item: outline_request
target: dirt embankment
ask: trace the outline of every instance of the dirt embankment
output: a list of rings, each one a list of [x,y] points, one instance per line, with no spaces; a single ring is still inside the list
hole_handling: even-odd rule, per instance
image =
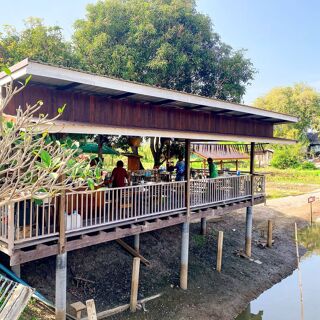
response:
[[[162,297],[146,304],[147,311],[140,311],[135,314],[127,312],[113,317],[113,319],[207,319],[231,320],[246,307],[248,303],[274,284],[292,273],[296,266],[295,249],[293,239],[294,221],[298,220],[300,228],[307,223],[303,220],[280,212],[285,207],[279,204],[275,205],[272,200],[269,206],[260,205],[254,208],[253,259],[261,260],[262,265],[233,255],[235,251],[244,247],[245,209],[226,215],[223,221],[208,224],[207,237],[199,236],[200,224],[192,224],[190,232],[189,271],[189,288],[186,292],[178,288],[180,259],[180,227],[173,227],[141,235],[141,253],[152,262],[150,267],[141,266],[140,276],[139,299],[161,292],[165,292]],[[68,304],[76,301],[94,298],[99,312],[129,302],[132,257],[114,242],[68,253]],[[54,301],[55,273],[55,259],[49,258],[24,265],[22,269],[22,277],[47,297]],[[266,228],[268,219],[272,219],[275,225],[274,236],[275,242],[272,249],[260,249],[255,244],[255,240],[261,239],[261,235]],[[223,267],[221,273],[215,272],[217,239],[218,230],[224,231]],[[304,199],[296,201],[296,207],[305,205]],[[126,239],[129,243],[132,239]],[[75,280],[81,278],[86,280]]]

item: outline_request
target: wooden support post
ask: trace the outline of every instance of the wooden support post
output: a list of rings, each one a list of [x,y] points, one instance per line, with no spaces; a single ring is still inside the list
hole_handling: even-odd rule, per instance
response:
[[[87,308],[88,320],[97,320],[97,316],[95,304],[93,299],[89,299],[91,300],[87,300],[86,303]]]
[[[67,281],[67,253],[65,252],[56,256],[56,283],[55,302],[55,306],[56,320],[65,320],[66,318],[66,293],[67,287],[66,289]]]
[[[11,201],[8,205],[8,227],[7,231],[8,241],[8,250],[10,254],[12,254],[14,247],[15,230],[14,223],[14,205]]]
[[[82,316],[82,310],[83,312],[86,308],[86,304],[85,306],[82,302],[78,301],[79,302],[76,302],[70,305],[75,311],[76,315],[76,318],[77,320],[81,320]]]
[[[181,256],[180,277],[180,285],[181,289],[186,290],[187,290],[188,284],[188,269],[189,239],[189,222],[186,222],[182,224],[182,229],[181,250]]]
[[[251,142],[250,155],[250,174],[254,174],[254,167],[255,151],[255,143],[253,142]]]
[[[185,197],[185,201],[187,212],[187,216],[190,217],[191,210],[190,203],[190,160],[191,148],[191,144],[190,140],[186,139],[185,144],[185,178],[186,182]]]
[[[252,227],[253,213],[251,205],[250,207],[247,207],[246,212],[246,226],[245,245],[245,252],[248,257],[251,257],[251,251],[252,233]]]
[[[134,248],[139,254],[140,246],[140,234],[136,234],[135,236],[134,234]]]
[[[207,229],[206,218],[201,218],[201,235],[206,235],[207,231]]]
[[[270,220],[268,220],[268,226],[267,241],[267,247],[271,248],[272,246],[272,230],[273,232],[272,227],[273,229],[272,225],[272,221]]]
[[[130,307],[130,309],[131,312],[136,312],[137,307],[138,293],[139,280],[140,264],[140,258],[136,257],[133,260],[132,276],[131,285]]]
[[[62,190],[61,192],[59,204],[59,238],[58,242],[59,248],[59,253],[64,253],[65,251],[65,243],[66,239],[65,232],[65,213],[66,207],[65,209],[66,201],[66,195],[65,190]],[[63,178],[62,178],[63,180],[65,179]]]
[[[216,268],[218,272],[221,272],[222,262],[223,244],[223,231],[219,231],[218,236],[218,240],[217,257],[217,264]]]
[[[255,204],[254,203],[254,175],[255,171],[254,167],[255,151],[255,143],[253,142],[251,142],[250,153],[250,166],[251,184],[251,191],[250,189],[251,197],[251,205]]]

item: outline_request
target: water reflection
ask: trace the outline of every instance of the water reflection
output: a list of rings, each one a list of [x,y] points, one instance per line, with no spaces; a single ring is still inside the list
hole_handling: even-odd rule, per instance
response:
[[[297,270],[293,274],[263,293],[259,298],[253,300],[244,312],[235,319],[237,320],[251,320],[255,319],[268,320],[300,320],[300,301]],[[304,320],[311,320],[320,319],[320,305],[319,301],[320,289],[320,279],[319,275],[320,265],[320,224],[299,231],[299,243],[304,246],[309,251],[302,257],[300,266],[302,277],[303,299],[305,314]]]
[[[245,310],[235,319],[238,320],[263,320],[263,312],[262,310],[257,313],[258,314],[251,313],[251,304],[249,304]]]
[[[313,254],[316,254],[320,256],[320,224],[315,224],[317,225],[313,225],[313,227],[308,227],[303,229],[299,231],[299,243],[305,247],[308,251],[304,257],[305,258]]]

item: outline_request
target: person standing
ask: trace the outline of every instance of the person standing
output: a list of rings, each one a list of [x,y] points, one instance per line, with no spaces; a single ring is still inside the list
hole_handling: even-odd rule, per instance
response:
[[[185,176],[185,163],[182,156],[179,156],[178,161],[176,164],[176,181],[183,181]]]
[[[116,168],[113,169],[112,174],[110,179],[112,180],[112,187],[125,187],[126,185],[126,180],[127,178],[129,184],[129,176],[127,172],[123,167],[124,165],[123,161],[119,160],[118,162],[117,160]]]
[[[218,177],[218,172],[216,164],[214,163],[212,158],[208,158],[207,160],[209,168],[209,178],[214,178]]]

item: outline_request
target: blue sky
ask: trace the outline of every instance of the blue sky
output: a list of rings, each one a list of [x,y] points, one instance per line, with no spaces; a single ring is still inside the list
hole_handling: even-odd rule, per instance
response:
[[[236,49],[247,49],[246,56],[251,59],[258,72],[252,84],[248,89],[244,101],[249,104],[256,98],[264,94],[276,86],[291,85],[298,82],[304,82],[320,90],[320,65],[319,61],[320,45],[319,37],[320,23],[320,0],[307,0],[303,1],[293,0],[198,0],[198,9],[211,17],[214,24],[215,31],[221,35],[223,41],[229,44]],[[22,26],[22,20],[30,16],[35,16],[44,18],[46,24],[57,24],[63,27],[66,38],[70,38],[73,31],[72,25],[75,19],[84,17],[86,4],[96,0],[16,0],[11,2],[2,0],[1,10],[0,25],[7,24],[15,25],[19,30]]]

